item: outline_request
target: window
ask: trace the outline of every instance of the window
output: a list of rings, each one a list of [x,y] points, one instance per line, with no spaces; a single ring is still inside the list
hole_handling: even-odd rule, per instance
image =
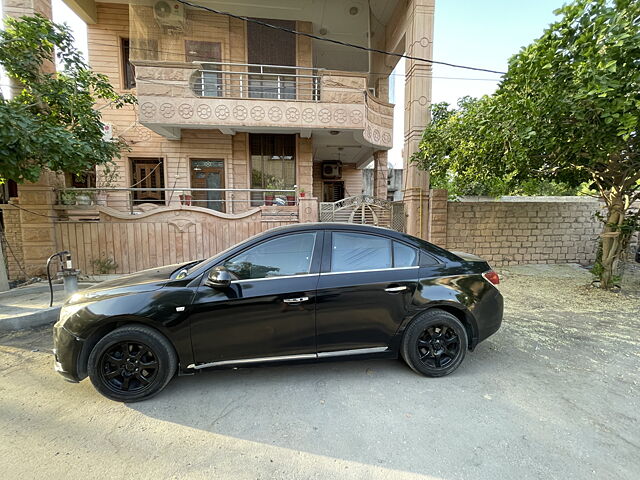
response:
[[[266,98],[296,100],[296,69],[278,68],[276,66],[296,66],[296,40],[295,36],[283,31],[271,28],[252,22],[247,22],[247,41],[248,63],[256,65],[249,68],[249,98]],[[266,22],[284,28],[295,29],[295,21],[268,19],[261,19]]]
[[[164,178],[163,163],[161,158],[130,158],[132,169],[132,179],[131,188],[159,189],[158,190],[134,191],[134,203],[138,204],[143,203],[164,203]]]
[[[392,264],[391,239],[373,235],[353,233],[334,232],[332,235],[332,245],[331,268],[332,272],[340,272],[391,268]]]
[[[254,279],[285,276],[308,274],[310,269],[316,234],[312,233],[299,233],[280,237],[260,244],[248,250],[225,262],[224,266],[238,279]]]
[[[416,266],[418,263],[418,253],[416,249],[401,243],[393,241],[394,257],[394,267],[405,267]]]
[[[260,189],[270,189],[274,190],[293,189],[296,183],[295,164],[295,135],[250,134],[250,146],[252,177],[251,182],[251,188]],[[263,205],[264,193],[253,193],[252,198],[254,205]]]
[[[130,43],[129,39],[122,39],[121,41],[123,81],[123,89],[127,90],[136,87],[135,73],[135,69],[133,65],[130,61]]]

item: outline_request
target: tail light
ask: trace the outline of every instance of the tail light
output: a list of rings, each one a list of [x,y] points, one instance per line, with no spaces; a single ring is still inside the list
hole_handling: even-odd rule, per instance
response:
[[[491,270],[482,274],[483,277],[488,281],[494,285],[498,285],[500,282],[499,276],[495,271]]]

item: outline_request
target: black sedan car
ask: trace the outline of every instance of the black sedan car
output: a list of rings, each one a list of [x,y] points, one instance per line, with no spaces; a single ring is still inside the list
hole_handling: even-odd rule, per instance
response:
[[[97,390],[112,400],[132,402],[148,398],[160,392],[175,374],[192,374],[206,368],[235,367],[292,362],[381,357],[402,358],[415,372],[432,377],[445,376],[459,367],[467,351],[500,329],[504,301],[496,287],[498,276],[484,260],[469,254],[453,253],[409,235],[382,228],[356,224],[305,224],[276,228],[256,236],[207,260],[148,270],[121,277],[73,295],[63,307],[54,329],[54,369],[75,383],[88,376]]]

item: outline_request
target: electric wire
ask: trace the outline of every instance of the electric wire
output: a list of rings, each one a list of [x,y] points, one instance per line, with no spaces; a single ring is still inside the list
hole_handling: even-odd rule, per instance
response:
[[[261,25],[266,27],[317,40],[357,49],[374,53],[379,53],[385,55],[425,62],[430,64],[441,65],[455,68],[499,74],[505,74],[506,72],[483,68],[456,64],[419,57],[367,47],[324,37],[305,32],[302,32],[271,24],[260,20],[226,12],[190,2],[185,0],[176,0],[181,4],[213,13]]]

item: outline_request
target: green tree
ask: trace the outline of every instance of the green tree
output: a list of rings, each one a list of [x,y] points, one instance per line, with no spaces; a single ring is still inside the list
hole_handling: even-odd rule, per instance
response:
[[[435,178],[458,185],[485,185],[494,191],[514,191],[532,181],[548,181],[573,188],[586,184],[605,202],[607,211],[602,234],[601,258],[598,271],[603,289],[612,287],[614,270],[632,226],[627,218],[631,204],[640,197],[640,2],[632,0],[578,0],[555,11],[562,17],[543,32],[542,36],[510,59],[508,71],[495,94],[478,99],[463,99],[456,111],[441,105],[434,106],[434,122],[426,129],[416,161],[424,168],[433,172]]]
[[[124,144],[119,141],[104,141],[100,111],[95,106],[98,101],[117,109],[136,102],[134,96],[117,94],[105,75],[93,72],[73,45],[73,37],[67,26],[53,23],[41,15],[16,19],[7,18],[5,31],[0,31],[0,62],[7,74],[20,88],[11,99],[0,98],[0,183],[10,178],[18,182],[38,180],[44,168],[56,172],[82,173],[94,166],[110,162],[119,155]],[[63,71],[49,74],[47,66],[54,64],[57,53]]]

